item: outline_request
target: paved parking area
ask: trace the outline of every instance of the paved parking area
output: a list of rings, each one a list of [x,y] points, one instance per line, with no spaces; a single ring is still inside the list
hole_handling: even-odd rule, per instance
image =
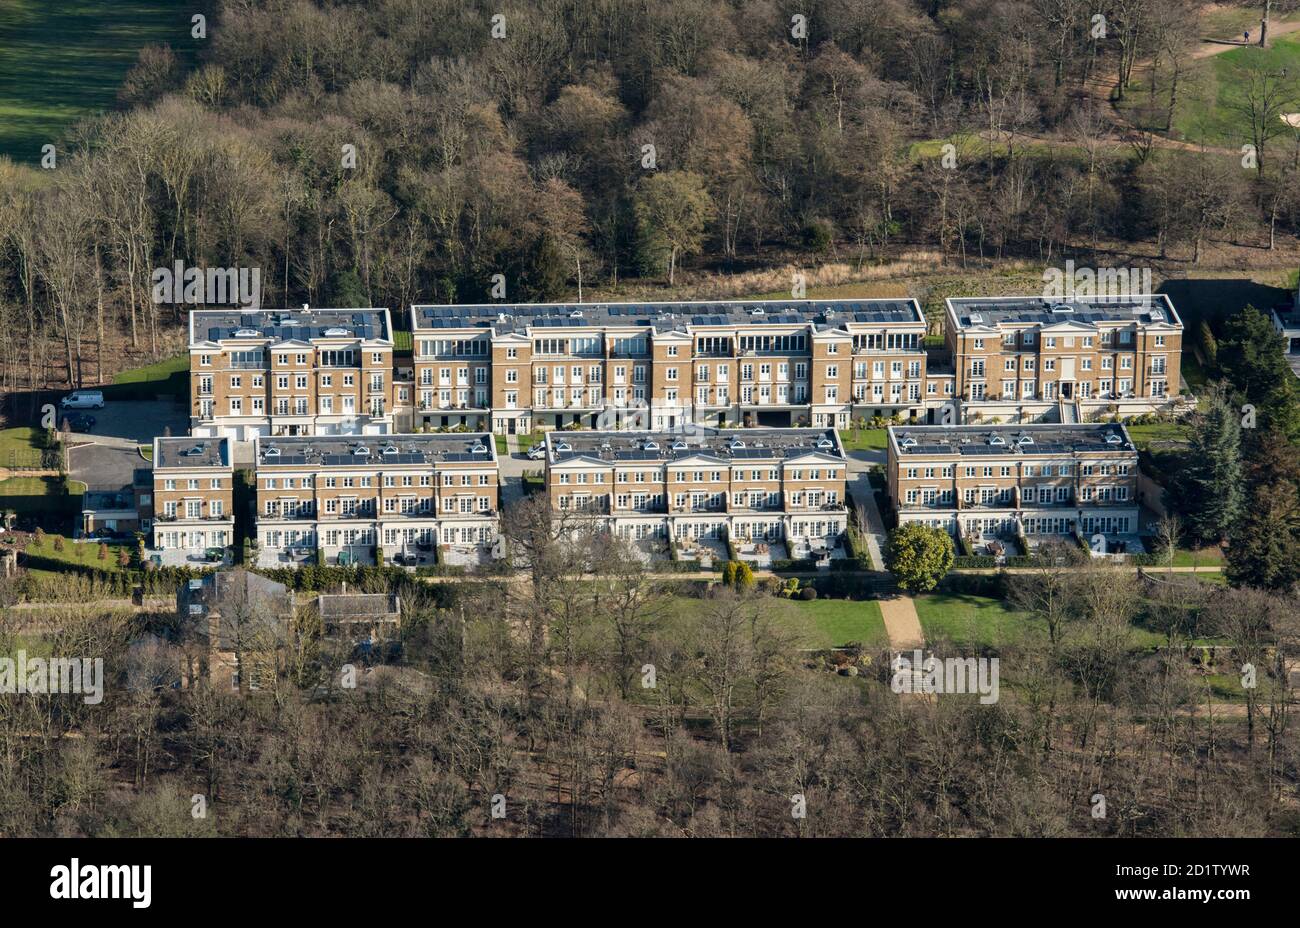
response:
[[[134,445],[88,443],[73,445],[69,450],[69,472],[72,479],[85,483],[89,488],[118,489],[131,486],[135,469],[149,464],[141,458]]]
[[[109,400],[103,409],[82,410],[96,419],[95,427],[88,433],[78,433],[78,439],[92,440],[100,444],[134,445],[151,443],[154,437],[163,435],[169,427],[172,436],[188,435],[189,421],[187,410],[182,405],[168,401],[135,401]]]

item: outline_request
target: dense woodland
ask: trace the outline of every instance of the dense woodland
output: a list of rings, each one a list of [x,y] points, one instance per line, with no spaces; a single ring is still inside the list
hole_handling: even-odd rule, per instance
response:
[[[2,612],[0,651],[20,647],[22,622],[41,621],[55,654],[103,654],[109,671],[104,703],[88,707],[75,697],[0,696],[0,832],[11,835],[623,835],[656,836],[1263,835],[1295,832],[1296,738],[1280,656],[1300,644],[1300,611],[1285,596],[1223,587],[1156,570],[1147,578],[1061,550],[1028,575],[966,578],[961,590],[1006,595],[1038,623],[1040,634],[999,648],[1001,699],[981,706],[977,696],[900,696],[892,689],[888,653],[853,647],[829,654],[797,651],[770,583],[714,590],[682,621],[683,585],[654,581],[615,545],[555,523],[542,506],[524,504],[507,523],[512,543],[527,565],[528,583],[406,584],[401,663],[362,672],[357,688],[347,688],[345,662],[365,663],[313,636],[309,612],[293,640],[276,642],[283,673],[254,692],[170,688],[186,644],[173,615],[89,610],[72,603],[90,592],[67,579],[68,605]],[[1243,699],[1225,700],[1222,689],[1246,662],[1258,667],[1260,684]],[[1133,648],[1135,622],[1156,635],[1160,645]],[[1236,644],[1208,650],[1195,641],[1221,635]],[[932,640],[937,654],[979,653]],[[806,801],[806,817],[791,814],[796,795]],[[600,579],[573,579],[584,568],[600,572]],[[193,815],[195,795],[204,797],[204,816]]]
[[[1166,146],[1119,123],[1107,99],[1126,95],[1136,62],[1153,61],[1169,90],[1150,96],[1151,109],[1175,106],[1180,63],[1199,39],[1194,0],[800,0],[567,0],[498,4],[441,0],[220,0],[209,8],[208,37],[196,68],[184,69],[168,47],[146,47],[121,90],[120,109],[58,140],[54,169],[0,162],[0,391],[92,381],[127,357],[156,357],[175,348],[184,307],[151,302],[150,274],[156,267],[260,267],[264,305],[379,305],[481,300],[490,296],[493,274],[505,275],[507,300],[573,297],[583,288],[625,294],[628,283],[678,283],[678,268],[719,272],[837,260],[858,268],[914,248],[963,268],[1012,257],[1051,263],[1068,254],[1098,263],[1198,261],[1216,243],[1269,249],[1293,240],[1296,218],[1293,143],[1280,119],[1300,78],[1262,75],[1252,103],[1259,163],[1245,170],[1235,149]]]

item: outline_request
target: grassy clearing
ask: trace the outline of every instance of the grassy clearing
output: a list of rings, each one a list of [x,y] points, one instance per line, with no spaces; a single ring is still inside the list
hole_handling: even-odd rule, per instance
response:
[[[145,44],[170,44],[182,68],[191,66],[201,41],[190,35],[193,5],[174,0],[114,0],[110,3],[87,0],[5,0],[0,5],[0,153],[22,163],[37,164],[43,144],[57,144],[65,131],[76,121],[113,108],[121,81]]]
[[[78,543],[65,536],[48,534],[39,546],[34,542],[27,548],[27,553],[63,563],[113,572],[120,570],[118,560],[122,549],[130,556],[132,548],[128,546],[107,543],[107,555],[103,560],[99,559],[100,542],[88,542]],[[56,549],[56,539],[62,539],[62,552]]]
[[[848,600],[820,599],[809,601],[794,600],[782,602],[784,606],[792,607],[800,620],[800,624],[811,622],[814,642],[806,647],[840,647],[854,642],[870,647],[885,647],[888,641],[879,604],[876,600],[853,601]]]
[[[0,468],[40,468],[42,457],[42,449],[41,444],[43,437],[41,430],[29,427],[21,427],[0,430]]]
[[[1019,643],[1030,637],[1046,635],[1046,627],[1040,620],[1011,608],[1003,602],[994,598],[962,594],[932,593],[914,597],[915,606],[928,642],[944,639],[958,646],[971,647],[997,647]]]
[[[1187,426],[1182,423],[1156,423],[1141,425],[1126,425],[1127,429],[1134,442],[1140,450],[1147,450],[1153,443],[1186,445],[1189,440],[1189,431]]]
[[[1249,117],[1242,111],[1247,83],[1247,69],[1259,66],[1275,73],[1287,68],[1292,74],[1300,63],[1300,38],[1295,33],[1271,39],[1268,49],[1251,46],[1229,48],[1214,56],[1185,60],[1179,82],[1177,103],[1168,136],[1233,148],[1249,140]],[[1166,61],[1158,74],[1146,68],[1136,73],[1126,98],[1117,105],[1133,123],[1160,133],[1165,133],[1172,73]],[[1253,40],[1258,38],[1258,13],[1256,9],[1224,11],[1204,34],[1224,39],[1240,40],[1244,29],[1249,29]],[[1277,150],[1290,144],[1289,134],[1273,142]],[[1291,13],[1284,18],[1293,21],[1297,14]]]
[[[122,372],[115,376],[113,383],[103,389],[105,398],[111,400],[152,400],[156,395],[167,394],[184,399],[189,397],[189,381],[190,361],[188,353]]]
[[[499,458],[508,455],[508,448],[506,436],[502,435],[495,435],[494,437],[496,452]]]
[[[840,647],[852,643],[858,643],[870,648],[887,646],[888,641],[878,601],[870,600],[861,601],[826,599],[808,601],[773,598],[762,600],[760,607],[763,614],[772,620],[791,637],[796,648],[821,648]],[[710,606],[708,600],[676,596],[669,606],[677,622],[687,623],[700,620]]]
[[[0,482],[0,510],[9,510],[22,515],[44,512],[66,513],[80,511],[81,499],[85,489],[84,484],[69,480],[66,493],[58,477],[13,477]]]
[[[839,436],[846,451],[886,450],[887,444],[887,430],[883,428],[876,429],[869,428],[865,429],[848,429],[839,431]]]

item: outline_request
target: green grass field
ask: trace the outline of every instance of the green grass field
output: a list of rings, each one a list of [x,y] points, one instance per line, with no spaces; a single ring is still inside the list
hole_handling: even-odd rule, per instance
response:
[[[68,564],[108,571],[117,571],[121,569],[118,563],[120,553],[124,548],[130,556],[132,547],[108,543],[107,557],[103,560],[98,559],[99,543],[95,542],[77,543],[67,537],[48,533],[39,547],[32,543],[26,553]],[[55,538],[63,537],[63,551],[56,550]]]
[[[855,642],[870,647],[885,647],[888,641],[878,601],[870,600],[860,601],[821,599],[809,601],[780,599],[774,597],[760,602],[763,613],[771,618],[792,637],[794,645],[799,648],[823,648],[838,647]],[[691,622],[701,616],[708,607],[708,600],[675,596],[670,607],[680,622]]]
[[[42,460],[42,450],[41,445],[42,435],[39,429],[28,427],[19,427],[0,430],[0,468],[39,468]]]
[[[0,510],[8,510],[21,514],[27,514],[50,511],[68,512],[80,510],[80,497],[85,485],[71,483],[69,489],[78,492],[65,494],[62,490],[59,479],[55,477],[12,477],[0,482]]]
[[[1159,443],[1167,447],[1169,443],[1186,444],[1188,440],[1188,427],[1180,423],[1154,423],[1143,425],[1125,425],[1131,437],[1140,450],[1145,450],[1155,443]]]
[[[112,384],[103,388],[105,398],[111,400],[151,400],[161,394],[168,394],[186,400],[189,395],[189,354],[183,354],[141,367],[123,371],[115,376]]]
[[[839,436],[846,451],[863,450],[884,450],[887,446],[887,431],[883,428],[875,429],[867,428],[865,429],[847,429],[839,431]]]
[[[996,647],[1018,643],[1029,636],[1045,634],[1045,627],[1041,622],[1011,608],[1001,601],[993,598],[963,594],[932,593],[914,597],[915,606],[928,642],[944,639],[957,646]]]
[[[788,605],[803,622],[811,622],[811,629],[803,628],[799,630],[812,639],[805,647],[839,647],[851,643],[859,643],[868,647],[884,647],[888,642],[879,603],[873,600],[854,601],[850,600],[820,599],[811,601],[791,600]]]
[[[521,452],[526,452],[535,444],[544,439],[544,434],[535,431],[534,433],[520,434],[516,436],[519,448]]]
[[[76,121],[113,108],[121,81],[144,45],[169,44],[184,68],[192,64],[201,41],[191,38],[191,16],[196,12],[193,5],[174,0],[0,0],[0,153],[20,163],[37,164],[43,144],[58,144],[65,131]]]
[[[1170,133],[1172,137],[1234,148],[1250,140],[1249,118],[1239,110],[1245,99],[1246,69],[1257,65],[1275,74],[1286,68],[1292,76],[1300,72],[1300,35],[1293,33],[1272,39],[1267,49],[1250,46],[1232,48],[1214,56],[1186,61],[1180,79],[1177,104]],[[1151,105],[1151,73],[1147,69],[1136,75],[1126,99],[1118,105],[1135,124],[1163,132],[1170,86],[1171,72],[1166,61],[1156,78],[1154,113],[1149,116],[1144,112]],[[1242,28],[1249,28],[1253,39],[1258,37],[1258,10],[1254,10],[1253,22],[1224,22],[1208,34],[1223,38],[1241,39]],[[1289,129],[1272,142],[1274,154],[1290,148],[1293,142]],[[1289,14],[1286,19],[1293,20],[1296,14]]]

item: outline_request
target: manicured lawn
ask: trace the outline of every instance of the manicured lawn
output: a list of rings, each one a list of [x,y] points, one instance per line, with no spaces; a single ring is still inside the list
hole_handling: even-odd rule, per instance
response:
[[[811,621],[812,629],[801,629],[806,636],[816,639],[804,647],[840,647],[850,643],[859,643],[869,647],[884,647],[888,641],[879,604],[876,600],[855,601],[851,600],[820,599],[811,601],[791,600],[789,604],[804,622]]]
[[[190,361],[188,353],[118,373],[114,378],[113,384],[103,388],[105,398],[121,400],[135,399],[150,400],[160,394],[170,394],[183,398],[188,397]]]
[[[5,0],[0,3],[0,155],[8,155],[18,162],[36,165],[44,144],[58,145],[65,130],[79,119],[113,108],[123,76],[135,62],[139,49],[148,44],[169,44],[183,69],[191,63],[199,46],[210,39],[213,22],[209,21],[209,39],[199,40],[191,38],[191,20],[195,5],[173,0]]]
[[[878,602],[873,600],[857,601],[829,599],[806,601],[772,597],[760,599],[758,604],[763,613],[790,635],[794,647],[816,649],[842,646],[854,642],[870,647],[883,647],[887,645],[887,638]],[[697,621],[709,607],[709,600],[680,596],[672,600],[669,608],[681,622]]]
[[[839,436],[846,451],[857,450],[884,450],[887,446],[887,430],[883,428],[875,429],[867,428],[865,429],[847,429],[839,431]]]
[[[65,494],[57,477],[13,477],[0,482],[0,510],[6,509],[22,514],[28,514],[45,511],[79,511],[81,503],[80,498],[85,486],[74,481],[69,483],[69,493]]]
[[[1169,422],[1140,425],[1125,425],[1134,442],[1140,450],[1145,450],[1155,443],[1175,443],[1186,444],[1189,438],[1188,427],[1182,424]]]
[[[544,439],[544,434],[535,432],[533,433],[521,434],[516,436],[518,443],[521,452],[526,452],[535,444]]]
[[[1018,643],[1027,637],[1045,634],[1045,627],[1039,620],[1011,608],[1001,601],[993,598],[963,594],[931,593],[914,597],[917,612],[928,643],[943,639],[960,646],[995,647]]]
[[[0,430],[0,468],[40,468],[42,455],[42,431],[29,426]]]
[[[107,571],[119,571],[118,561],[119,553],[125,546],[129,556],[131,547],[109,543],[107,557],[102,561],[98,559],[99,542],[89,542],[77,543],[69,538],[63,537],[63,551],[55,550],[55,538],[63,536],[48,533],[40,546],[30,545],[25,553],[73,565],[79,565]]]

